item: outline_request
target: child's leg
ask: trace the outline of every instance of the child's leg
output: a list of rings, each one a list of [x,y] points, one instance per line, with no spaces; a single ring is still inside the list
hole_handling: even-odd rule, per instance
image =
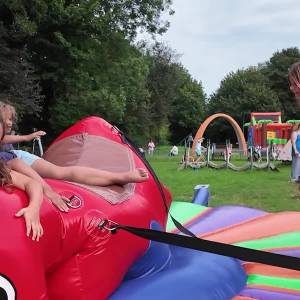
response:
[[[43,185],[46,184],[44,180],[42,179],[40,175],[29,166],[20,159],[18,157],[7,162],[7,164],[11,169],[29,177],[34,179],[39,182]]]
[[[118,184],[123,185],[130,182],[142,182],[148,179],[148,173],[143,169],[136,169],[132,171],[115,173],[91,168],[77,166],[63,167],[55,165],[43,159],[39,159],[32,164],[32,168],[43,177],[71,181],[79,183],[92,185],[99,186],[106,186],[114,184]]]

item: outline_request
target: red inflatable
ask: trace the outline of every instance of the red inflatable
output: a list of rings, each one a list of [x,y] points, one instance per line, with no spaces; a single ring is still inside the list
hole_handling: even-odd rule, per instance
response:
[[[130,184],[123,187],[116,186],[104,188],[99,188],[52,180],[47,180],[54,190],[69,197],[73,206],[68,213],[62,213],[58,210],[45,198],[41,210],[41,220],[44,230],[44,235],[38,243],[26,237],[24,220],[15,218],[15,213],[22,207],[27,205],[27,198],[24,193],[16,189],[10,194],[1,189],[0,194],[1,207],[0,230],[0,299],[37,300],[73,300],[80,299],[95,300],[106,299],[119,285],[128,269],[147,249],[149,242],[121,230],[117,235],[110,234],[107,230],[102,231],[97,227],[100,221],[107,218],[115,221],[121,224],[149,228],[151,221],[156,220],[164,229],[167,217],[161,196],[152,176],[146,183]],[[79,122],[64,132],[49,148],[45,154],[45,159],[60,165],[80,165],[118,172],[132,169],[138,167],[145,167],[143,163],[127,144],[123,143],[118,131],[101,118],[89,117]],[[165,190],[169,204],[171,200],[170,194]]]

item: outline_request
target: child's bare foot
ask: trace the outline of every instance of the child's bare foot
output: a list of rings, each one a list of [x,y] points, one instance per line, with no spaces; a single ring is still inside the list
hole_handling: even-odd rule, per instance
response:
[[[138,168],[132,171],[128,172],[128,182],[143,182],[147,180],[148,180],[149,176],[147,171],[146,170],[141,168]]]

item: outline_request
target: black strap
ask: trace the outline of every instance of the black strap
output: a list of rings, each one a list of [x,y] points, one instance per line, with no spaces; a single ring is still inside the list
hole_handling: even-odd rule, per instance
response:
[[[115,225],[113,231],[115,231],[120,228],[143,238],[187,248],[198,250],[231,257],[250,262],[254,262],[300,271],[300,258],[289,256],[252,249],[206,240],[199,238],[174,218],[169,212],[169,210],[164,192],[160,182],[157,176],[147,160],[143,156],[131,140],[121,131],[116,127],[114,127],[119,133],[123,142],[131,147],[132,149],[144,163],[153,177],[161,194],[166,211],[170,216],[176,227],[183,233],[190,236],[185,236],[148,229],[139,228],[127,226]]]
[[[191,249],[208,252],[225,256],[227,256],[245,261],[265,264],[274,266],[284,268],[300,271],[300,259],[297,257],[290,256],[269,252],[246,248],[238,246],[212,241],[206,240],[196,237],[192,237],[148,229],[139,228],[135,227],[118,225],[115,229],[122,229],[133,234],[146,239]]]
[[[169,214],[174,224],[178,229],[178,230],[187,235],[194,237],[196,237],[191,231],[186,228],[178,221],[173,217],[169,211],[169,210],[164,192],[161,183],[153,169],[149,163],[141,153],[136,146],[133,141],[128,138],[122,131],[115,126],[113,128],[117,130],[119,133],[123,143],[129,145],[133,151],[137,154],[139,158],[143,161],[150,173],[153,177],[155,181],[161,195],[167,214]]]

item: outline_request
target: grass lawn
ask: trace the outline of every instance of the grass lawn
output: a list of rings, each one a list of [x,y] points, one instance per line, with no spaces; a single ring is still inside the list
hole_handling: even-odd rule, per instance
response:
[[[279,172],[264,170],[251,170],[240,172],[225,169],[219,170],[205,168],[195,171],[190,168],[178,171],[179,162],[182,154],[177,157],[167,157],[168,150],[172,147],[159,147],[153,157],[147,157],[150,163],[160,179],[169,189],[173,195],[173,199],[183,201],[191,201],[193,194],[193,189],[196,184],[209,184],[211,193],[210,206],[228,205],[232,204],[258,208],[268,211],[285,211],[287,210],[300,211],[300,200],[293,197],[296,193],[298,187],[294,184],[289,182],[290,165],[279,165]],[[236,164],[242,164],[239,160]]]

